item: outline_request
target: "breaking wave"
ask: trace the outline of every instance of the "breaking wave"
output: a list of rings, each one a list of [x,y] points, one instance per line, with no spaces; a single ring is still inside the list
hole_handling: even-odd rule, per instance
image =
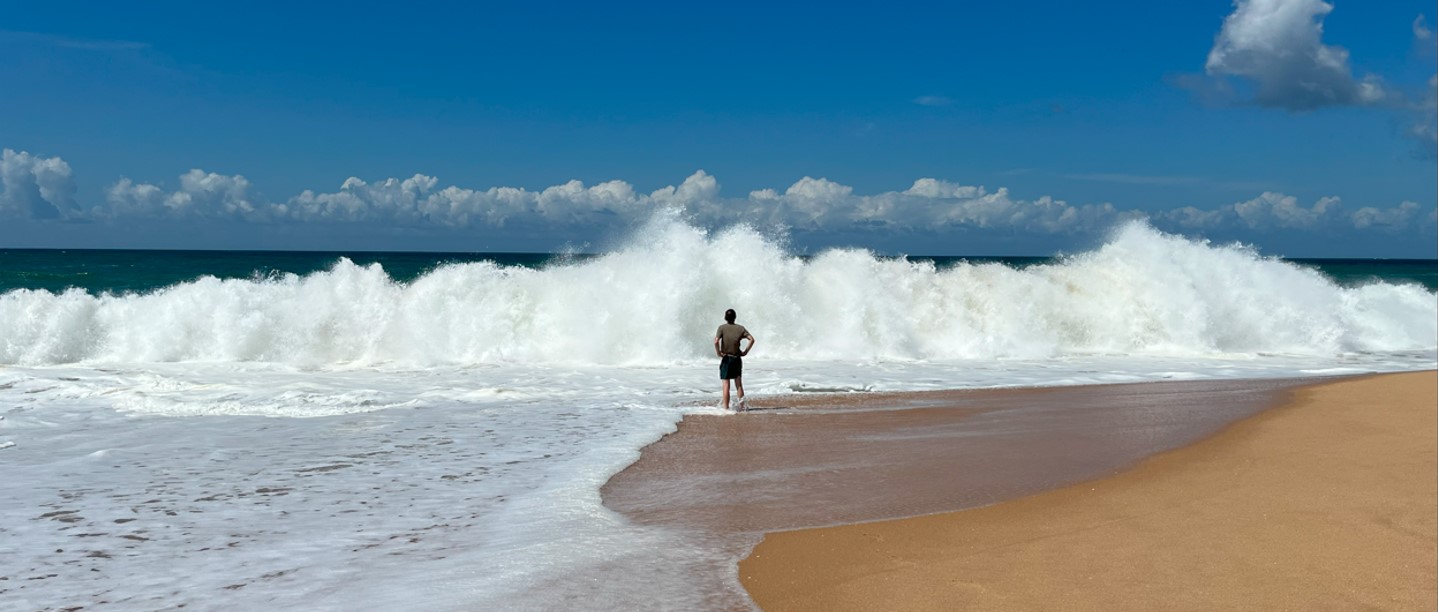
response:
[[[530,363],[662,365],[708,358],[712,334],[726,308],[733,307],[759,340],[756,357],[810,361],[1041,358],[1080,354],[1159,355],[1285,354],[1334,356],[1351,353],[1429,350],[1438,345],[1438,295],[1416,285],[1374,284],[1343,288],[1319,272],[1232,246],[1218,246],[1162,233],[1136,221],[1119,228],[1101,248],[1045,265],[1016,268],[994,263],[964,263],[943,267],[840,248],[802,259],[754,229],[740,227],[713,234],[672,219],[659,217],[633,236],[627,246],[597,258],[534,269],[483,262],[443,266],[408,283],[396,282],[379,265],[359,266],[342,258],[327,271],[262,280],[203,278],[144,294],[94,296],[77,289],[59,293],[19,289],[0,295],[0,363],[247,361],[306,365]]]

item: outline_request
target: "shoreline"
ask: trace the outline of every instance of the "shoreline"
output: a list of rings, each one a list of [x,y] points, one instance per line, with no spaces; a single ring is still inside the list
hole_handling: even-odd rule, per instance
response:
[[[1435,464],[1434,370],[1327,379],[1306,379],[1279,393],[1277,404],[1234,420],[1196,440],[1154,453],[1116,472],[980,507],[825,527],[770,530],[739,564],[739,579],[755,603],[765,610],[924,609],[1036,609],[1064,602],[1065,609],[1323,609],[1328,608],[1433,609],[1438,486]]]
[[[605,506],[639,523],[726,532],[763,532],[926,515],[987,505],[1116,473],[1152,455],[1194,442],[1233,422],[1275,406],[1289,390],[1313,383],[1310,378],[1155,381],[1111,384],[859,394],[789,395],[756,399],[749,414],[687,414],[672,433],[642,449],[639,459],[610,478],[600,490]],[[935,478],[934,469],[956,467]]]
[[[738,563],[768,534],[818,527],[862,524],[992,506],[1125,472],[1155,455],[1192,445],[1252,416],[1278,406],[1300,388],[1382,375],[1369,374],[1337,377],[1184,380],[1070,386],[933,391],[892,394],[788,395],[756,399],[757,411],[744,415],[691,414],[682,418],[674,432],[642,449],[639,459],[611,477],[601,488],[602,504],[635,524],[679,530],[730,559],[705,570],[695,589],[733,593],[724,609],[753,606],[741,585]]]

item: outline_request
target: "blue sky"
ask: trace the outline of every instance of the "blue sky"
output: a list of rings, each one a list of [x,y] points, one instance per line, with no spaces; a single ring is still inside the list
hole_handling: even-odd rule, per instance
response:
[[[727,4],[714,7],[595,3],[359,4],[336,8],[284,4],[0,2],[0,193],[0,247],[250,248],[545,251],[564,247],[603,248],[661,208],[680,208],[694,224],[787,228],[799,250],[846,244],[890,252],[945,254],[1044,254],[1092,247],[1117,223],[1141,216],[1167,232],[1254,243],[1268,253],[1295,256],[1435,256],[1438,240],[1434,89],[1435,19],[1432,3],[1294,0],[1074,3]]]

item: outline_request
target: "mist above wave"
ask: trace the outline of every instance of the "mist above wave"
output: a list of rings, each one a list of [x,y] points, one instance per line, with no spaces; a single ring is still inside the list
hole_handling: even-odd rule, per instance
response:
[[[660,365],[706,358],[712,353],[710,341],[724,309],[732,307],[760,340],[755,357],[808,361],[1041,358],[1074,354],[1173,355],[1268,353],[1315,355],[1433,349],[1438,342],[1438,295],[1415,285],[1375,284],[1343,288],[1318,272],[1235,246],[1218,246],[1158,232],[1139,221],[1121,226],[1102,247],[1055,263],[1018,269],[995,263],[963,263],[945,268],[848,249],[830,250],[806,260],[752,228],[737,227],[713,234],[661,215],[631,237],[626,246],[597,258],[534,269],[485,262],[445,265],[408,283],[395,282],[380,265],[358,266],[343,258],[326,271],[261,280],[203,278],[145,294],[109,295],[21,290],[0,294],[0,363],[239,361],[323,366],[341,364],[601,364]]]

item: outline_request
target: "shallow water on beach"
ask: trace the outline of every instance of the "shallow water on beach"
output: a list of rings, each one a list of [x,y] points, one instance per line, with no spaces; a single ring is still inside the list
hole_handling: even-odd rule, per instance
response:
[[[318,609],[456,609],[476,605],[550,609],[585,601],[588,608],[714,607],[737,597],[730,564],[753,542],[665,525],[635,523],[601,504],[600,486],[639,456],[639,449],[671,431],[683,414],[724,414],[714,408],[683,405],[713,399],[705,363],[667,369],[476,368],[318,372],[266,365],[202,364],[12,367],[0,369],[0,451],[6,479],[0,506],[0,595],[27,608],[108,603],[115,609],[149,609],[181,605],[210,609],[272,605]],[[878,364],[848,368],[788,361],[750,375],[750,393],[770,397],[803,389],[891,391],[945,387],[1111,382],[1192,378],[1322,375],[1414,367],[1402,361],[1303,368],[1260,359],[1241,366],[1217,362],[1205,373],[1193,361],[1120,363],[1094,359],[982,367],[978,364]]]
[[[1272,379],[1170,381],[1057,388],[993,389],[880,395],[805,407],[785,396],[757,402],[764,408],[746,419],[694,415],[686,418],[676,433],[646,448],[642,459],[605,484],[605,505],[644,524],[677,526],[696,531],[751,534],[924,515],[982,506],[1112,474],[1149,456],[1194,442],[1229,424],[1280,403],[1292,389],[1315,380],[1307,377]]]

